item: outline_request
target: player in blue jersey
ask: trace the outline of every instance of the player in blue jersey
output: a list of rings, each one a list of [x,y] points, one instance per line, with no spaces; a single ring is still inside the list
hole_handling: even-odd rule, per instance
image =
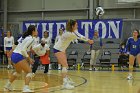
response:
[[[129,53],[129,74],[127,78],[129,80],[133,79],[132,73],[133,71],[133,67],[135,58],[137,58],[137,59],[140,67],[140,45],[139,32],[136,28],[133,32],[133,37],[128,38],[126,45],[126,48]]]

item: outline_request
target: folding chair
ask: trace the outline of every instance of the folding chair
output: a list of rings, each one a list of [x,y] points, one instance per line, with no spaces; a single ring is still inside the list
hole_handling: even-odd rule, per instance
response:
[[[118,66],[121,67],[122,71],[124,68],[123,69],[124,66],[128,67],[129,57],[129,55],[120,55],[118,59]]]
[[[99,59],[100,63],[100,67],[103,69],[104,68],[108,68],[108,71],[110,67],[111,69],[111,62],[110,64],[111,58],[111,52],[109,51],[103,51],[102,55],[101,53],[101,58]]]
[[[82,59],[81,58],[82,63],[81,68],[83,68],[83,66],[85,70],[85,67],[90,65],[91,52],[90,51],[86,51],[88,52],[85,52]]]
[[[78,52],[74,50],[69,53],[71,54],[69,54],[67,59],[69,68],[73,67],[71,68],[76,69],[77,63],[76,64],[78,56]]]

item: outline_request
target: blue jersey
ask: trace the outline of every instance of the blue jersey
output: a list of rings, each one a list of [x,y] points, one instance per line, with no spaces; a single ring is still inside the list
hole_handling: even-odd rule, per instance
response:
[[[120,48],[119,52],[122,54],[123,54],[127,53],[127,49],[125,48]]]
[[[131,55],[132,55],[136,56],[139,52],[140,54],[140,39],[139,39],[136,41],[135,42],[133,37],[131,37],[129,38],[128,39],[126,46],[127,51],[129,51]]]

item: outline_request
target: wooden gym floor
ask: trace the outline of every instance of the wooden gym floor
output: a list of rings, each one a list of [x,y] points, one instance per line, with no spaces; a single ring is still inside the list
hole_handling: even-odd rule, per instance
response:
[[[138,93],[138,91],[140,88],[140,71],[134,72],[134,80],[126,80],[126,79],[128,72],[126,71],[84,71],[70,70],[69,73],[70,76],[76,84],[75,85],[75,89],[71,90],[67,90],[62,88],[61,86],[62,84],[62,78],[59,70],[51,70],[50,69],[49,74],[44,74],[43,71],[39,70],[38,70],[35,77],[32,80],[30,84],[30,86],[35,92],[36,93]],[[22,88],[24,84],[24,72],[13,84],[13,88],[16,89],[12,92],[5,92],[3,91],[3,87],[8,79],[12,70],[8,70],[5,68],[0,68],[0,93],[21,93]]]

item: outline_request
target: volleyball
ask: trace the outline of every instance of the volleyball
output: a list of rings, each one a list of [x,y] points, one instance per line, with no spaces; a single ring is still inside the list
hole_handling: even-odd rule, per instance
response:
[[[99,16],[103,16],[105,12],[103,8],[102,7],[98,7],[94,10],[96,11],[96,15]]]

